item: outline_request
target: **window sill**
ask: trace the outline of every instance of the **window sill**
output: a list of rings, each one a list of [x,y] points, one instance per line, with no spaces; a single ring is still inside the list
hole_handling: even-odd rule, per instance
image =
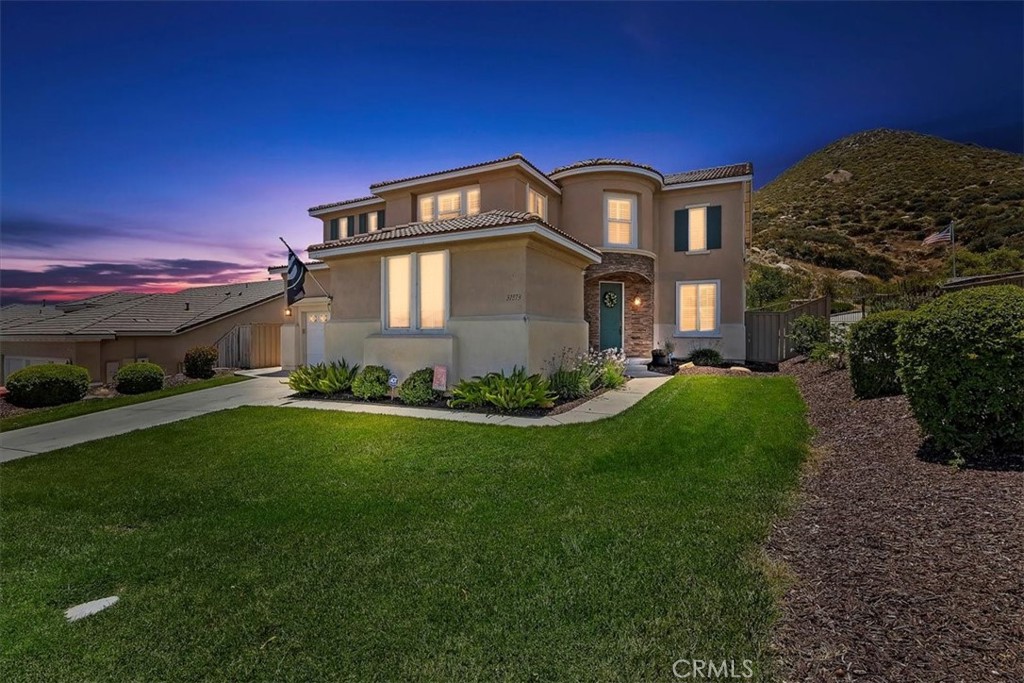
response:
[[[687,255],[699,255],[710,254],[712,250],[706,249],[702,250],[690,251],[683,252]]]
[[[401,329],[388,329],[376,334],[369,335],[370,338],[439,338],[452,336],[447,329],[439,330],[425,330],[411,329],[407,330]]]
[[[721,331],[705,332],[682,332],[676,331],[672,334],[674,338],[710,339],[721,338]]]

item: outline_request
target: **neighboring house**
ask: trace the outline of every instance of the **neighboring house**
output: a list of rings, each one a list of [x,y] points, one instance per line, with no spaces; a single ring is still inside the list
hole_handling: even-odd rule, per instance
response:
[[[250,355],[260,365],[275,366],[280,363],[280,325],[287,320],[281,298],[281,285],[277,280],[239,284],[192,288],[171,294],[110,293],[79,301],[47,306],[36,304],[12,304],[0,308],[0,351],[3,382],[10,373],[29,365],[48,363],[70,363],[86,367],[93,381],[110,382],[121,365],[139,360],[146,360],[161,365],[167,373],[178,373],[187,349],[200,345],[219,345],[223,353],[227,340],[263,339],[267,343]],[[257,326],[273,326],[261,335],[237,335],[244,327],[249,334]]]
[[[550,361],[566,350],[619,347],[634,359],[650,359],[652,349],[672,340],[678,357],[698,347],[715,347],[729,360],[744,360],[744,258],[750,238],[752,166],[748,163],[666,175],[648,166],[616,159],[594,159],[543,172],[517,154],[498,160],[370,185],[371,196],[312,207],[308,214],[322,222],[322,240],[308,248],[314,275],[332,296],[323,296],[311,277],[305,282],[308,298],[295,305],[294,324],[282,328],[282,357],[285,368],[340,357],[359,364],[384,364],[401,377],[423,366],[448,365],[452,379],[523,365],[531,372],[550,370]]]

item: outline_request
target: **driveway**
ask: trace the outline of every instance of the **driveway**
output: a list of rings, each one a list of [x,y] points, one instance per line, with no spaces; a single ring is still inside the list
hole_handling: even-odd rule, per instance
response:
[[[254,377],[247,381],[108,410],[0,434],[0,463],[119,434],[142,429],[244,405],[279,405],[284,398],[293,393],[282,381],[280,374],[270,371],[247,373]]]

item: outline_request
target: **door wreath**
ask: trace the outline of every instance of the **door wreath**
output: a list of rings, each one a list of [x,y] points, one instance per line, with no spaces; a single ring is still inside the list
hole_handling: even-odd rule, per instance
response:
[[[604,305],[609,308],[615,308],[618,300],[617,295],[613,292],[609,291],[604,294]]]

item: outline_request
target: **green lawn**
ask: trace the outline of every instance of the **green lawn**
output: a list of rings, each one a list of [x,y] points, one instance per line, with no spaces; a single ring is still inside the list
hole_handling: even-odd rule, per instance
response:
[[[34,411],[0,419],[0,432],[5,432],[124,406],[234,383],[250,379],[243,376],[227,375],[137,395],[121,395],[106,399],[91,399]]]
[[[0,624],[2,680],[234,680],[585,681],[672,680],[671,663],[681,658],[754,660],[762,675],[771,664],[766,649],[778,588],[765,574],[758,552],[773,518],[783,510],[808,447],[803,405],[790,378],[677,377],[621,416],[590,425],[527,429],[286,408],[248,406],[4,464]],[[66,624],[61,612],[70,605],[115,594],[122,598],[114,608],[75,624]]]

